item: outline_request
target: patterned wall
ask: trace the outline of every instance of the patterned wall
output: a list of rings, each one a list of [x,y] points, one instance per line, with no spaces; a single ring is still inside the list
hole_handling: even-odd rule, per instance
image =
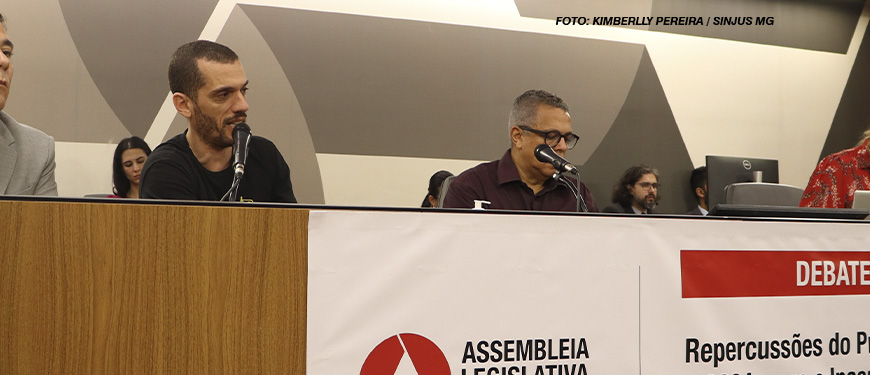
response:
[[[347,1],[278,0],[240,4],[221,0],[125,2],[102,0],[0,0],[0,10],[8,19],[8,33],[16,45],[15,78],[7,113],[56,137],[58,143],[58,181],[61,194],[73,196],[111,190],[108,181],[113,143],[132,134],[144,137],[153,145],[182,131],[187,125],[167,101],[166,64],[176,46],[197,38],[214,39],[237,50],[251,82],[249,121],[254,132],[272,139],[287,159],[300,202],[329,204],[415,206],[422,198],[429,175],[442,167],[457,173],[474,163],[498,158],[508,146],[506,118],[513,98],[528,88],[543,88],[564,97],[571,108],[574,130],[582,135],[580,144],[568,154],[602,206],[609,200],[611,186],[626,167],[644,162],[662,170],[662,212],[685,212],[691,205],[687,184],[688,173],[708,154],[779,158],[782,182],[803,187],[816,161],[826,152],[850,146],[867,123],[868,68],[865,1],[744,0],[731,2],[711,1],[496,0],[485,2],[380,0],[363,4]],[[557,26],[555,16],[597,16],[775,17],[774,25],[730,26]]]

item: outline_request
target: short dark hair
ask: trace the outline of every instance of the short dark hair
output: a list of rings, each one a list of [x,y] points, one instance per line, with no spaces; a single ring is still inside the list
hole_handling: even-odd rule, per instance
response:
[[[659,177],[659,173],[657,169],[646,165],[640,165],[628,168],[623,174],[617,183],[613,186],[612,203],[618,203],[624,206],[630,206],[633,198],[629,186],[636,184],[644,175],[653,173],[658,181]]]
[[[5,21],[5,17],[1,14],[0,15],[0,24],[2,24],[5,30],[6,26]]]
[[[690,181],[690,186],[693,196],[696,189],[699,188],[703,188],[707,181],[707,177],[708,175],[706,166],[702,166],[693,170],[691,174]]]
[[[568,105],[559,97],[553,94],[543,90],[528,90],[516,98],[509,116],[509,129],[520,125],[533,126],[537,121],[537,110],[540,105],[547,105],[547,106],[561,109],[567,113],[569,110]]]
[[[121,160],[123,152],[129,149],[142,149],[147,156],[153,151],[142,138],[135,136],[121,140],[115,150],[113,161],[113,190],[114,194],[122,197],[126,197],[130,189],[130,182],[127,178],[123,168],[122,160]]]
[[[197,64],[198,60],[202,59],[208,61],[223,63],[233,63],[239,60],[237,54],[228,47],[215,42],[204,40],[197,40],[183,45],[174,52],[170,60],[168,74],[170,89],[172,93],[182,93],[195,101],[197,97],[197,91],[205,85],[205,80]]]

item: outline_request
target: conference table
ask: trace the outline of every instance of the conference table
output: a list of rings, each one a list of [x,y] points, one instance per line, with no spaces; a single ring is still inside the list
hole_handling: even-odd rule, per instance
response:
[[[870,221],[851,220],[513,212],[273,204],[24,197],[1,197],[0,206],[0,374],[460,374],[464,375],[607,374],[867,374],[870,369],[870,325],[866,318],[870,305]]]

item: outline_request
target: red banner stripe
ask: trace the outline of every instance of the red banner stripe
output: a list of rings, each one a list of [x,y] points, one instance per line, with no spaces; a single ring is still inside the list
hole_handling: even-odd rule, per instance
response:
[[[829,295],[849,295],[870,294],[870,252],[800,251],[731,251],[681,250],[682,298],[755,297]]]

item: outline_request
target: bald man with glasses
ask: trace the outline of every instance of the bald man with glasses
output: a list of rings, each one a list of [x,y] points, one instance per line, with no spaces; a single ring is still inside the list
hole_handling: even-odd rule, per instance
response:
[[[481,164],[462,173],[450,184],[444,202],[444,208],[474,208],[476,200],[486,209],[552,211],[577,211],[577,200],[570,187],[553,177],[557,172],[552,164],[538,161],[534,154],[535,147],[547,143],[556,153],[564,158],[566,152],[577,144],[578,136],[572,132],[571,121],[568,107],[560,97],[542,90],[529,90],[516,98],[511,111],[508,124],[511,146],[499,160]],[[583,197],[589,212],[598,212],[591,192],[581,181],[575,181],[579,192]]]

